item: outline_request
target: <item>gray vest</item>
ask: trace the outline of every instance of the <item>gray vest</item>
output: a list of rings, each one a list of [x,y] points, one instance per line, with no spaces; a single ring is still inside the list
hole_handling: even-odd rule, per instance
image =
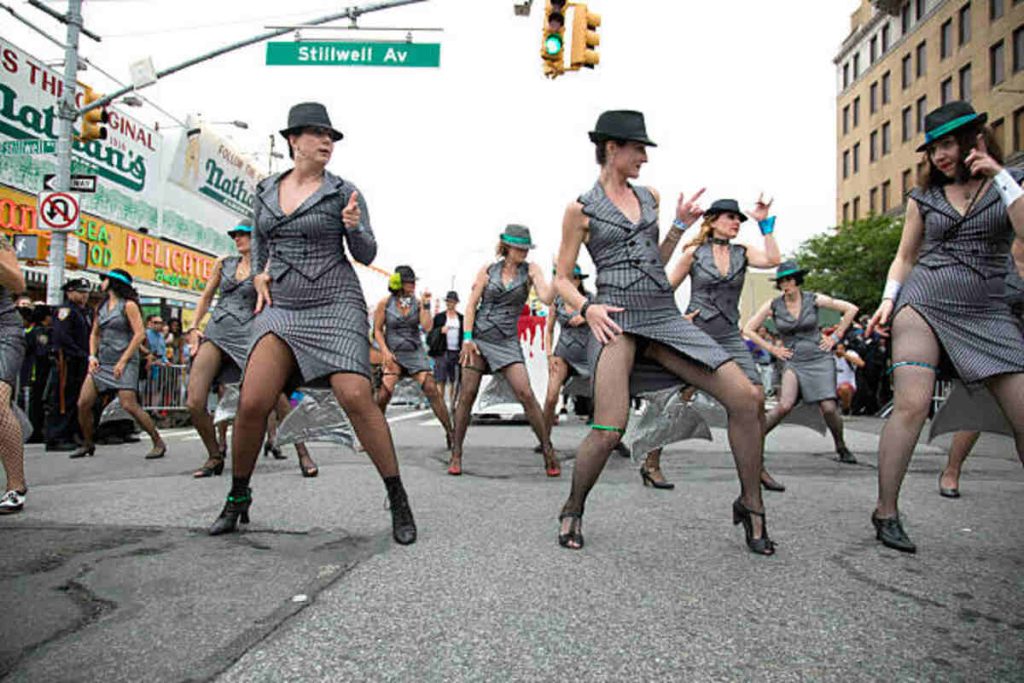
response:
[[[98,358],[101,364],[114,364],[119,360],[129,345],[134,335],[129,322],[125,313],[125,300],[119,300],[113,310],[108,309],[108,304],[106,300],[100,304],[97,317],[100,334],[100,340]]]
[[[388,348],[393,351],[408,351],[421,349],[420,328],[419,320],[420,306],[419,302],[413,298],[408,314],[402,314],[398,304],[398,297],[392,294],[385,308],[385,338]]]
[[[801,310],[798,318],[794,318],[788,311],[783,296],[778,297],[772,301],[771,309],[776,327],[785,347],[793,351],[793,360],[797,362],[814,358],[824,353],[819,347],[821,340],[821,334],[819,324],[818,308],[816,304],[816,294],[808,292],[803,292]]]
[[[523,262],[519,266],[515,277],[507,287],[502,283],[501,274],[505,261],[502,259],[488,268],[488,277],[476,315],[474,326],[474,334],[485,339],[501,339],[518,336],[518,319],[522,309],[528,298],[530,287],[527,262]]]
[[[698,319],[706,322],[721,316],[733,327],[737,326],[739,318],[739,300],[744,284],[747,266],[746,247],[733,244],[729,246],[730,260],[729,273],[723,277],[715,263],[712,244],[708,242],[698,247],[695,251],[690,271],[691,287],[690,301],[688,311],[699,310]]]
[[[211,313],[212,319],[218,322],[229,315],[234,318],[240,323],[246,323],[254,317],[254,309],[257,296],[254,288],[252,271],[243,281],[237,280],[237,270],[241,260],[241,256],[231,256],[222,261],[218,303]]]

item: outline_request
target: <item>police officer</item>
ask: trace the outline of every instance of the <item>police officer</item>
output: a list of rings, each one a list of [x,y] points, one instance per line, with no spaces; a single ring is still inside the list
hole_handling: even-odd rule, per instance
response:
[[[24,363],[28,368],[27,382],[23,385],[29,389],[29,398],[26,412],[32,425],[32,431],[27,441],[29,443],[43,443],[45,407],[45,392],[52,368],[50,343],[51,327],[51,314],[50,307],[44,304],[36,304],[32,312],[31,326],[26,332],[26,350]]]
[[[88,370],[89,338],[92,324],[91,313],[88,307],[90,284],[86,278],[75,278],[67,281],[62,288],[65,293],[65,300],[57,310],[53,320],[51,339],[54,362],[49,385],[49,409],[47,418],[46,451],[73,451],[77,446],[75,439],[79,434],[77,411],[77,400]]]

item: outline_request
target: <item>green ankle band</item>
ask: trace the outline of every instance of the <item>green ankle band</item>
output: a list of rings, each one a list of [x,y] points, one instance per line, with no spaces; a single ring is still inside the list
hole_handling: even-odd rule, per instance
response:
[[[251,500],[251,496],[240,496],[238,497],[229,495],[226,500],[231,503],[242,503],[247,502]]]
[[[600,425],[595,423],[591,425],[591,429],[595,430],[615,432],[620,434],[624,434],[626,430],[624,428],[614,427],[615,426]]]

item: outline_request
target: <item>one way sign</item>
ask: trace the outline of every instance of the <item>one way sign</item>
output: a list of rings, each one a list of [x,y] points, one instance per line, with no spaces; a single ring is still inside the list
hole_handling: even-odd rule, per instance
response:
[[[92,193],[96,192],[97,182],[97,176],[93,175],[85,175],[73,174],[71,178],[70,186],[69,190],[73,192]],[[43,184],[45,190],[56,190],[56,174],[45,174]]]

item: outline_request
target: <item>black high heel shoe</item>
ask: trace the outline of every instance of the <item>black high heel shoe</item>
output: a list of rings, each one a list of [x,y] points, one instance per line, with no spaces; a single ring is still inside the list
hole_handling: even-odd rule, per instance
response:
[[[655,480],[645,466],[641,466],[640,473],[644,487],[651,486],[657,489],[669,490],[674,489],[674,483]]]
[[[876,539],[880,541],[886,546],[907,553],[916,553],[916,547],[904,530],[898,514],[890,518],[879,518],[876,510],[871,514],[871,520],[876,532]]]
[[[385,483],[387,490],[387,496],[392,518],[393,537],[396,542],[402,545],[408,545],[414,543],[417,537],[417,530],[407,495],[399,476],[385,478]]]
[[[209,461],[216,461],[214,465],[205,464],[199,469],[193,473],[193,478],[206,478],[214,475],[218,476],[222,475],[225,467],[225,458],[222,451],[220,458],[210,458]]]
[[[278,460],[283,460],[288,458],[282,452],[280,448],[267,441],[264,445],[263,451],[264,453],[264,457],[271,455]]]
[[[236,496],[229,494],[224,507],[220,514],[208,531],[209,535],[214,536],[235,531],[238,523],[249,524],[249,517],[248,512],[252,502],[251,489],[247,489],[244,495]]]
[[[775,551],[775,545],[768,535],[765,513],[752,511],[744,506],[739,497],[733,502],[733,520],[734,526],[742,523],[744,527],[746,543],[752,552],[763,555],[773,555]],[[762,518],[762,537],[753,539],[753,524],[752,520],[754,516]]]
[[[572,521],[569,526],[569,531],[566,533],[559,533],[558,538],[559,545],[566,548],[575,550],[582,549],[584,545],[584,540],[581,529],[582,523],[582,513],[570,512],[564,512],[560,514],[558,519],[560,524],[566,519],[571,519]]]
[[[760,477],[761,486],[768,491],[779,492],[786,492],[786,487],[775,479],[766,471],[762,470]]]
[[[75,459],[90,456],[94,456],[95,452],[95,445],[89,445],[87,446],[83,444],[70,454],[68,458]]]

